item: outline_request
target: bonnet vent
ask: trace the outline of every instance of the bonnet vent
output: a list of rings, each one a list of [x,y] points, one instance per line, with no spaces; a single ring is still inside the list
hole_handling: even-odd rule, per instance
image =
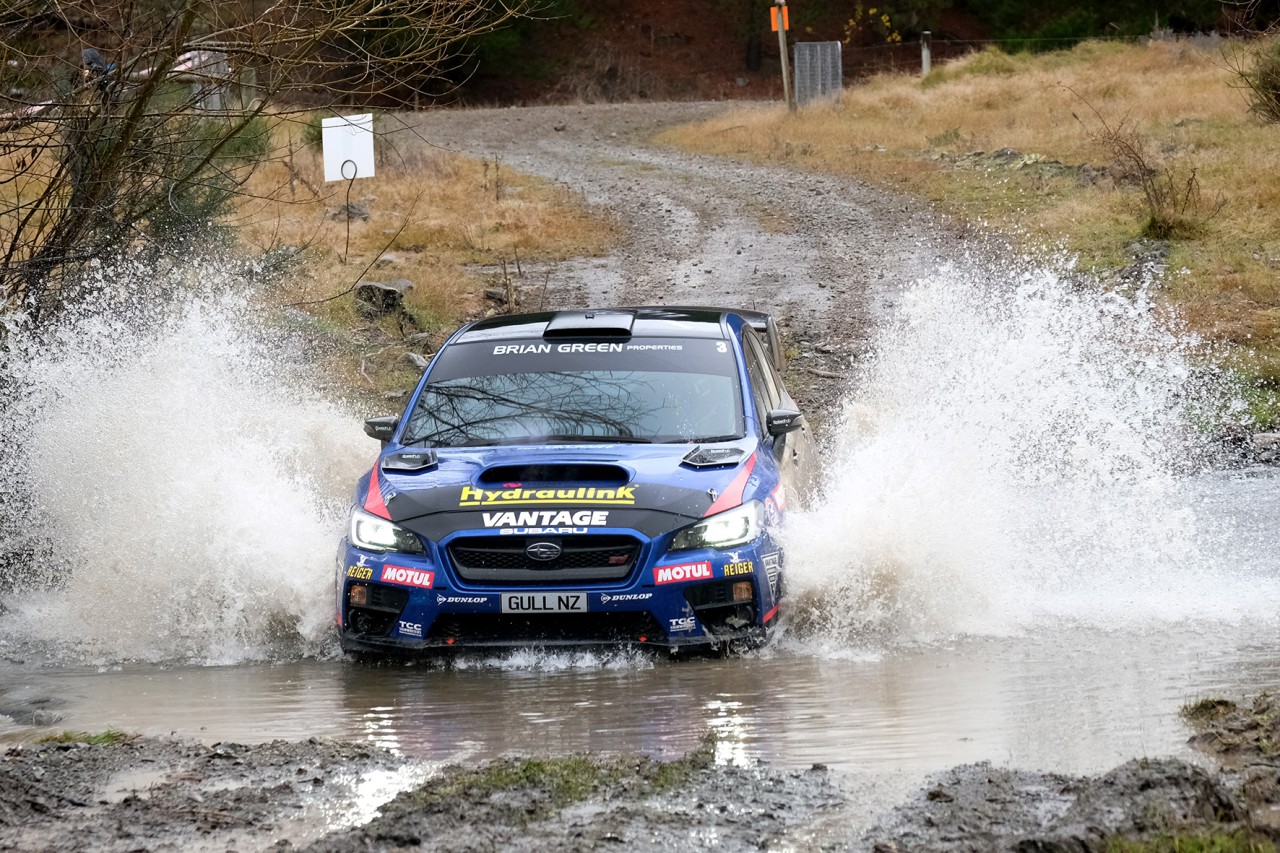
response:
[[[489,468],[481,473],[478,482],[486,485],[516,483],[527,484],[546,483],[587,483],[613,485],[625,485],[630,479],[629,471],[619,466],[604,464],[527,464],[523,465],[502,465]]]

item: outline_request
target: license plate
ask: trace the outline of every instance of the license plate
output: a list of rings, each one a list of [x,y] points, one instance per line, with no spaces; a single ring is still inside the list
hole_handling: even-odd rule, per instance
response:
[[[588,611],[588,595],[584,592],[554,592],[546,593],[539,592],[535,593],[503,593],[501,600],[501,613],[564,613]]]

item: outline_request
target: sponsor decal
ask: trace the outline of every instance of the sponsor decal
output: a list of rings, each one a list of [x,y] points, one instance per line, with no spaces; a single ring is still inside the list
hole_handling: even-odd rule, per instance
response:
[[[602,604],[613,602],[640,601],[650,600],[653,596],[653,593],[637,593],[615,594],[601,593],[600,600]]]
[[[497,490],[489,490],[466,486],[462,488],[458,507],[500,507],[506,505],[574,504],[615,505],[635,505],[635,486],[611,488],[582,487],[525,489],[518,484],[504,484],[505,488]]]
[[[781,558],[781,552],[773,552],[773,553],[762,555],[761,559],[766,572],[771,593],[774,600],[778,598],[779,589],[778,582],[780,576]]]
[[[486,512],[481,514],[485,527],[526,528],[566,526],[583,527],[590,525],[595,526],[607,526],[609,512],[605,510],[580,510],[576,511],[560,510]]]
[[[360,580],[372,580],[372,566],[353,565],[346,568],[346,577]]]
[[[749,560],[745,560],[726,563],[723,569],[723,576],[728,577],[751,574],[756,570],[753,561]]]
[[[551,535],[584,534],[589,532],[589,528],[583,527],[573,528],[575,527],[529,527],[527,528],[503,528],[498,531],[499,535]]]
[[[696,629],[696,617],[691,616],[680,617],[669,619],[669,632],[673,633],[690,631]]]
[[[626,344],[625,348],[627,352],[636,351],[683,351],[683,344]]]
[[[423,634],[422,624],[403,621],[398,621],[398,631],[402,634],[421,638]]]
[[[487,603],[489,600],[487,596],[450,596],[441,594],[437,594],[436,602],[438,605],[449,604],[478,604]]]
[[[712,565],[706,561],[701,562],[671,566],[654,567],[654,580],[656,584],[661,584],[713,578]]]
[[[433,588],[434,578],[434,572],[387,564],[383,567],[380,577],[381,582],[428,589]]]
[[[619,343],[566,343],[553,346],[556,353],[623,353],[623,345]],[[548,354],[554,349],[551,344],[542,343],[540,344],[498,344],[493,347],[492,355]]]

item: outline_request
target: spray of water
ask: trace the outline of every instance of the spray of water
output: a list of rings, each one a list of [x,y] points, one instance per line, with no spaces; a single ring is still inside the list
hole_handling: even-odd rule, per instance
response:
[[[1142,296],[1103,294],[1050,271],[955,267],[915,283],[880,333],[874,356],[860,369],[829,459],[825,495],[813,512],[789,518],[788,580],[792,603],[783,638],[808,653],[847,655],[894,641],[973,633],[1007,633],[1062,620],[1111,627],[1178,619],[1265,616],[1278,594],[1275,550],[1230,525],[1191,476],[1205,444],[1196,423],[1220,392],[1191,338],[1172,329]],[[39,337],[11,329],[5,377],[10,384],[0,421],[0,504],[8,508],[0,540],[10,577],[0,588],[0,649],[80,662],[196,660],[215,663],[332,652],[332,556],[352,484],[372,454],[349,411],[316,391],[291,338],[260,317],[215,268],[196,266],[168,272],[122,268],[101,272],[101,298]],[[631,658],[513,656],[483,666],[550,669],[644,665]],[[146,279],[148,291],[183,295],[139,302],[129,282]],[[193,280],[209,285],[191,296]]]
[[[1221,380],[1204,365],[1203,346],[1154,309],[1141,291],[1127,297],[1089,287],[1050,269],[972,269],[950,266],[906,289],[899,314],[881,329],[874,355],[859,372],[831,453],[824,497],[811,513],[789,519],[787,566],[793,604],[788,637],[808,649],[847,650],[869,642],[917,641],[963,633],[1002,634],[1052,620],[1119,628],[1172,620],[1265,615],[1276,571],[1227,552],[1237,532],[1224,516],[1201,511],[1194,473],[1208,448],[1202,425],[1209,410],[1223,399]]]
[[[214,264],[205,264],[162,273],[128,266],[100,271],[100,298],[39,337],[12,329],[9,374],[13,390],[0,419],[0,439],[17,451],[4,455],[4,504],[21,515],[7,526],[5,552],[28,555],[1,589],[0,645],[33,647],[41,654],[74,661],[191,660],[217,663],[328,651],[331,642],[333,555],[351,485],[372,452],[350,413],[314,392],[287,339],[229,287]],[[133,282],[144,279],[149,300],[139,300]],[[157,292],[183,294],[170,300],[153,298]]]

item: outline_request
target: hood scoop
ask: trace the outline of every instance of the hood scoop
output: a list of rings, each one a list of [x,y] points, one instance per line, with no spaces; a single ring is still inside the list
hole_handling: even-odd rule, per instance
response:
[[[630,473],[620,466],[608,464],[591,464],[530,463],[526,464],[494,466],[483,471],[478,478],[478,484],[541,483],[600,483],[608,485],[625,485],[630,479]]]

